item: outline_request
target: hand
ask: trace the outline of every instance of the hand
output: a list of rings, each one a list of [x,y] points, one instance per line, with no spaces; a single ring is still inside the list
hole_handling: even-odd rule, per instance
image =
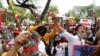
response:
[[[54,23],[54,24],[59,22],[59,18],[57,17],[53,17],[52,20]]]
[[[14,46],[16,51],[17,50],[22,46],[24,45],[28,42],[30,35],[30,33],[26,32],[24,33],[22,33],[18,35],[15,39],[15,44]]]

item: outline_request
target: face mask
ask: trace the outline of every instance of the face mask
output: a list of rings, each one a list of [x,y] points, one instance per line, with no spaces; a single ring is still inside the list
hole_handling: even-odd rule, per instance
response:
[[[83,38],[83,36],[79,34],[76,34],[81,38]]]
[[[60,43],[60,40],[56,41],[55,42],[54,40],[55,46]]]

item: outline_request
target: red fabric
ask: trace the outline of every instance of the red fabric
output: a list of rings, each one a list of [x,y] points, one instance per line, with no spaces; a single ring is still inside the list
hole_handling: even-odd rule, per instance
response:
[[[61,41],[63,43],[67,41],[68,42],[65,38],[62,38]]]
[[[19,30],[14,30],[13,33],[19,33]]]
[[[24,47],[24,52],[34,51],[38,50],[38,46],[31,46],[33,47],[25,48]]]
[[[19,34],[19,30],[14,30],[13,33],[14,37],[15,37]]]
[[[2,26],[2,12],[0,10],[0,29]]]

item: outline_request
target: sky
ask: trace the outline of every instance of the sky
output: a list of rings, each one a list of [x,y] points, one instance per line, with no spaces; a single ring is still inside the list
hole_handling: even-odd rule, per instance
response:
[[[73,8],[75,6],[87,6],[91,4],[93,4],[94,0],[51,0],[51,4],[52,4],[58,7],[59,13],[62,14],[66,13],[67,12]],[[95,0],[95,4],[96,6],[100,6],[100,0]],[[43,7],[46,2],[46,0],[38,0],[43,2],[40,3],[40,5],[43,5]],[[6,0],[2,0],[5,7],[7,6]]]

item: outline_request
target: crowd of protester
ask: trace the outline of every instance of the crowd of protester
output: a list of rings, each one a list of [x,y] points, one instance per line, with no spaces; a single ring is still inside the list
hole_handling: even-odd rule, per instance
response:
[[[99,22],[95,24],[89,28],[86,27],[80,24],[77,24],[75,28],[72,29],[74,30],[69,30],[65,28],[69,26],[66,26],[62,27],[59,23],[59,18],[55,16],[55,17],[52,18],[53,24],[42,24],[42,23],[38,25],[31,24],[29,27],[29,25],[24,28],[25,27],[22,27],[22,31],[19,31],[19,30],[16,24],[14,24],[10,27],[8,27],[5,23],[3,26],[1,30],[0,31],[0,55],[3,56],[73,56],[73,46],[76,45],[82,45],[89,46],[91,45],[96,46],[96,50],[92,53],[91,52],[91,56],[99,56],[100,52],[99,54],[100,48],[100,35]],[[95,20],[95,17],[94,18]]]

